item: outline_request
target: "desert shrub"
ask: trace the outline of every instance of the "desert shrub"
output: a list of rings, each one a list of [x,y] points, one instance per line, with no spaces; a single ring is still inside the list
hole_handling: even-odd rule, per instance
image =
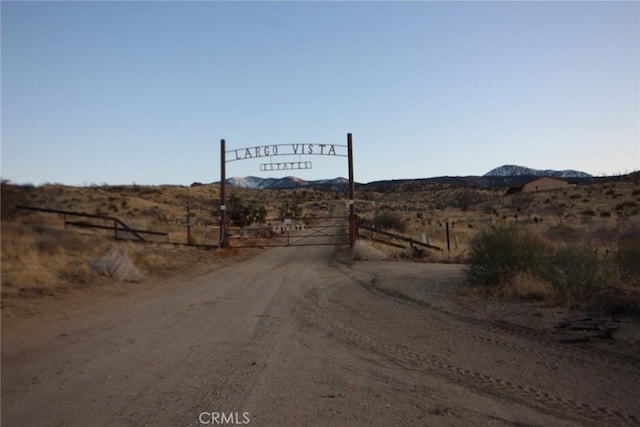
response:
[[[540,240],[523,228],[511,224],[480,232],[471,242],[467,278],[469,283],[495,287],[504,295],[512,295],[526,299],[546,299],[553,295],[555,301],[563,306],[579,309],[604,309],[621,286],[640,285],[640,231],[630,231],[622,235],[618,241],[617,250],[612,254],[604,256],[596,251],[576,243],[570,243],[560,246],[553,246]]]
[[[617,279],[621,277],[616,262],[593,251],[576,244],[554,248],[523,228],[512,224],[483,231],[472,240],[470,247],[469,265],[466,272],[468,283],[495,287],[503,294],[512,295],[526,299],[547,299],[553,296],[556,302],[571,308],[586,309],[601,307],[600,295],[603,289],[610,289],[618,284]],[[627,258],[622,257],[622,251],[614,257],[617,262],[626,266],[630,275],[638,275],[640,245],[636,244],[635,248],[626,253]]]
[[[616,205],[615,210],[618,211],[625,210],[623,209],[630,208],[634,208],[638,207],[638,204],[636,202],[632,201],[627,201],[620,204]]]
[[[591,251],[577,245],[571,245],[557,250],[546,265],[542,275],[554,288],[559,294],[566,307],[583,309],[592,308],[596,303],[599,291],[608,284],[609,272],[609,264],[606,259]]]
[[[383,211],[375,214],[373,222],[374,227],[379,229],[386,230],[395,230],[402,233],[402,232],[406,231],[406,224],[403,220],[399,215],[392,212],[387,211]]]
[[[625,233],[621,236],[618,242],[618,249],[615,255],[615,261],[620,273],[622,280],[627,283],[635,285],[640,285],[640,231],[633,231]]]
[[[508,224],[482,231],[472,239],[469,249],[469,265],[466,272],[468,281],[473,284],[492,286],[508,283],[519,273],[528,273],[535,274],[544,265],[548,248],[546,244],[540,239],[526,230],[514,224]]]

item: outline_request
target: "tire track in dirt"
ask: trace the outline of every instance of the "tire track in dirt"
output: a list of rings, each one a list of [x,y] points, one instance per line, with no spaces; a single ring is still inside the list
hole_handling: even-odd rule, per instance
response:
[[[586,403],[577,402],[569,398],[554,395],[523,385],[450,364],[442,360],[417,353],[411,350],[380,342],[367,335],[353,329],[328,322],[324,322],[317,317],[306,314],[300,316],[307,324],[323,329],[348,345],[354,345],[368,352],[374,351],[382,355],[393,358],[396,363],[441,376],[484,393],[491,392],[502,398],[514,399],[526,405],[542,411],[552,408],[556,417],[565,418],[568,414],[564,411],[568,409],[574,413],[572,417],[577,421],[589,421],[613,423],[624,425],[637,425],[640,421],[637,415],[631,414],[625,414],[620,411],[600,406],[596,407]]]
[[[243,292],[237,296],[242,299],[249,298],[253,294],[265,303],[256,316],[260,319],[251,327],[251,333],[235,352],[234,361],[223,361],[227,369],[216,376],[220,378],[217,382],[215,388],[203,388],[197,395],[189,409],[173,417],[171,425],[177,425],[189,416],[209,411],[242,414],[246,412],[246,402],[248,397],[255,393],[256,386],[269,369],[274,352],[288,340],[300,301],[305,291],[314,285],[315,279],[321,275],[319,271],[325,267],[320,263],[306,264],[304,255],[297,259],[292,259],[286,254],[291,252],[291,248],[277,248],[265,253],[260,257],[263,267],[250,275],[242,274],[242,280],[233,286]],[[298,250],[312,258],[316,257],[321,259],[329,254],[318,257],[331,249],[307,247]],[[263,294],[264,280],[271,277],[268,294]],[[204,407],[202,402],[210,402]]]
[[[429,301],[424,298],[417,299],[395,289],[385,286],[382,282],[390,277],[380,277],[375,273],[364,273],[360,271],[353,271],[340,264],[336,263],[340,270],[370,292],[395,299],[414,307],[425,307],[434,312],[438,312],[447,316],[447,322],[453,318],[472,325],[481,326],[483,332],[492,332],[500,336],[507,336],[517,338],[526,338],[528,342],[535,342],[554,349],[561,353],[560,360],[567,359],[572,362],[605,362],[609,368],[629,375],[640,376],[640,356],[636,355],[640,347],[634,348],[630,345],[623,349],[596,347],[590,344],[576,344],[568,345],[560,342],[548,333],[504,321],[473,317],[444,307],[451,304],[442,304],[442,300],[451,300],[455,297],[454,293],[431,288],[425,284]],[[405,278],[415,279],[415,274],[405,273]],[[447,281],[455,283],[457,279],[451,278]],[[393,280],[397,280],[394,275]]]
[[[455,332],[466,337],[515,350],[557,360],[562,363],[604,363],[608,369],[614,370],[622,374],[634,376],[640,380],[640,358],[630,354],[623,355],[613,352],[608,353],[601,348],[590,347],[586,348],[574,345],[568,346],[552,339],[546,334],[506,322],[481,319],[468,316],[438,307],[428,302],[415,300],[402,293],[386,288],[374,277],[369,284],[365,282],[358,281],[364,288],[374,293],[397,299],[408,305],[427,308],[459,321],[476,329],[481,329],[481,335],[462,331],[457,328],[452,328],[448,322],[439,322],[438,328]],[[529,341],[534,341],[548,348],[544,351],[534,349],[530,346],[516,345],[497,338],[496,335],[501,337],[505,335],[519,339],[525,338]],[[495,333],[491,337],[487,332]]]
[[[430,374],[434,374],[482,393],[488,393],[507,400],[512,399],[540,411],[551,411],[559,418],[567,418],[584,423],[606,423],[612,425],[637,425],[640,421],[640,415],[625,410],[591,402],[579,401],[571,396],[546,391],[515,380],[508,380],[490,373],[447,361],[439,354],[429,354],[428,350],[392,339],[388,333],[382,336],[356,328],[364,320],[363,311],[375,311],[374,307],[365,307],[364,298],[359,298],[362,309],[357,317],[358,310],[341,305],[351,316],[341,323],[339,315],[328,319],[325,314],[312,304],[307,305],[300,318],[309,325],[313,325],[346,344],[355,346],[367,352],[374,352],[389,358],[396,364]],[[523,341],[529,338],[510,331],[503,332],[500,327],[491,324],[490,334],[485,334],[486,323],[440,309],[435,309],[436,313],[454,317],[451,325],[443,321],[421,322],[419,327],[429,329],[430,333],[447,334],[474,340],[484,345],[500,347],[509,351],[516,351],[528,357],[537,357],[536,363],[555,369],[553,360],[566,365],[584,362],[585,352],[579,352],[579,356],[566,354],[561,346],[554,346],[550,349],[539,350],[527,345],[510,343],[505,336]],[[404,321],[402,311],[419,309],[423,311],[431,309],[428,304],[406,304],[406,298],[394,302],[387,292],[380,291],[379,284],[367,284],[357,280],[369,294],[382,298],[387,305],[395,305],[398,321]],[[590,363],[597,360],[603,369],[611,369],[613,364],[619,374],[636,376],[637,372],[630,369],[616,358],[600,357],[587,357]],[[368,316],[366,331],[378,331],[374,320]],[[338,305],[346,299],[337,298],[333,301]],[[473,331],[481,329],[481,333],[469,332],[468,328]],[[539,346],[549,344],[545,339]],[[435,320],[432,315],[429,320]]]
[[[225,363],[227,369],[216,376],[220,378],[214,387],[205,387],[199,392],[190,408],[173,417],[170,425],[177,425],[195,414],[214,411],[229,414],[243,414],[246,399],[254,390],[273,353],[287,333],[287,324],[291,323],[298,304],[300,291],[292,290],[290,284],[296,279],[286,272],[288,262],[277,257],[273,263],[264,263],[268,266],[253,278],[246,278],[250,287],[238,285],[236,289],[243,289],[244,296],[256,292],[263,282],[259,279],[268,276],[279,277],[278,282],[264,299],[268,301],[256,316],[260,319],[255,324],[248,339],[239,345],[232,364]],[[236,366],[234,370],[229,370],[229,366]],[[207,406],[203,406],[203,402],[209,402]]]

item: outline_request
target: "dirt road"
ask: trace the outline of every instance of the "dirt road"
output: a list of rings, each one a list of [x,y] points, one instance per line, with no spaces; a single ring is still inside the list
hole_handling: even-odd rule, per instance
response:
[[[344,425],[545,425],[637,425],[640,421],[640,364],[637,357],[581,347],[563,345],[545,337],[461,313],[453,302],[452,290],[462,276],[459,266],[380,262],[345,263],[335,259],[332,247],[273,248],[241,261],[228,263],[182,282],[119,295],[60,313],[53,311],[2,328],[2,426],[198,426],[223,420],[259,426]],[[420,285],[421,304],[401,295],[405,283]]]

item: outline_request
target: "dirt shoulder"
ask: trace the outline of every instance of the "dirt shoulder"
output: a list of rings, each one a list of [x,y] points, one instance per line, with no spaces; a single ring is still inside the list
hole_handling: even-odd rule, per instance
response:
[[[580,320],[614,326],[611,339],[597,336],[598,334],[588,330],[582,331],[575,327],[572,336],[582,343],[587,342],[591,345],[633,353],[640,349],[640,319],[624,316],[604,316],[596,312],[588,312],[552,306],[540,301],[528,301],[517,298],[492,297],[466,285],[464,277],[465,265],[453,264],[429,264],[427,268],[423,263],[404,263],[400,269],[392,262],[378,262],[374,263],[358,263],[354,268],[372,275],[373,288],[383,293],[408,300],[450,313],[469,317],[502,325],[506,328],[519,329],[524,333],[545,334],[551,339],[561,340],[567,337],[567,332],[557,327],[562,324]]]
[[[232,263],[237,263],[259,253],[259,250],[231,250],[224,253],[182,246],[164,245],[152,245],[145,248],[145,257],[153,257],[154,265],[152,269],[143,269],[144,279],[136,282],[115,279],[104,274],[94,273],[86,283],[47,288],[43,287],[36,292],[4,292],[1,301],[1,314],[3,328],[8,328],[32,321],[40,322],[44,319],[60,318],[75,312],[91,311],[103,306],[107,306],[129,298],[138,299],[145,298],[145,295],[171,290],[178,290],[197,277],[211,272]]]

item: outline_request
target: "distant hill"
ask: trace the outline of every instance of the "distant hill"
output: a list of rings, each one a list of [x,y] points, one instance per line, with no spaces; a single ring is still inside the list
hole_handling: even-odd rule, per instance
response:
[[[483,175],[485,177],[503,177],[526,176],[546,176],[560,178],[588,178],[593,176],[582,171],[572,170],[549,170],[551,169],[544,170],[534,169],[522,166],[514,165],[504,165],[493,169]]]
[[[346,189],[348,185],[348,180],[344,178],[340,178],[308,181],[297,177],[291,176],[283,178],[263,178],[252,176],[246,177],[234,177],[226,180],[228,185],[243,188],[266,189],[284,189],[307,188],[313,188],[336,191]]]
[[[401,188],[405,190],[409,188],[420,189],[426,185],[441,184],[464,187],[481,188],[501,187],[505,188],[522,185],[537,176],[548,176],[567,179],[575,183],[588,183],[595,179],[591,174],[574,170],[541,170],[515,165],[505,165],[493,169],[482,176],[446,176],[430,178],[390,180],[377,181],[364,184],[356,183],[357,188],[376,191],[389,192],[397,191]],[[292,176],[281,178],[263,178],[252,176],[245,177],[235,177],[227,179],[227,184],[236,187],[260,189],[286,189],[307,188],[334,191],[345,191],[348,186],[348,179],[341,178],[307,181],[301,178]]]

